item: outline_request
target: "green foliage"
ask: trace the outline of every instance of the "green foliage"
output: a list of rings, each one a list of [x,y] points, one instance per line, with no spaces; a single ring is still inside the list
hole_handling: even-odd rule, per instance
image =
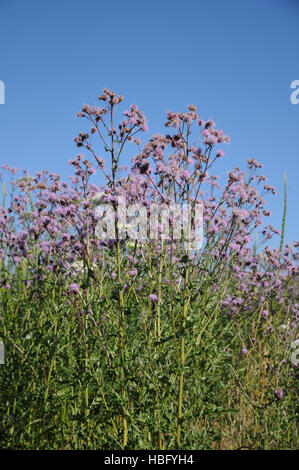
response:
[[[298,393],[294,368],[289,359],[283,366],[281,360],[288,357],[287,343],[279,337],[280,318],[263,319],[258,310],[246,318],[232,320],[221,314],[221,302],[225,289],[213,293],[212,284],[196,297],[194,283],[190,282],[190,294],[193,299],[189,304],[184,327],[185,363],[180,362],[181,312],[184,302],[184,291],[179,287],[175,289],[164,281],[169,273],[161,278],[160,333],[158,337],[156,313],[143,291],[128,290],[125,298],[124,321],[124,360],[125,388],[122,387],[119,346],[118,302],[113,281],[106,277],[100,287],[93,278],[81,295],[70,297],[64,287],[63,279],[48,272],[40,282],[25,286],[26,271],[16,273],[11,290],[0,289],[1,311],[0,335],[5,345],[6,364],[0,366],[0,426],[1,448],[26,449],[122,449],[122,413],[125,408],[128,431],[128,441],[126,447],[130,449],[172,449],[176,447],[178,382],[180,374],[184,372],[183,418],[180,447],[186,449],[232,449],[245,446],[256,449],[289,449],[297,446],[297,411]],[[150,272],[143,270],[143,285],[149,287],[160,278],[151,279]],[[274,396],[273,389],[284,389],[284,396],[280,401]],[[268,320],[275,327],[271,335],[264,335]],[[241,345],[247,345],[249,351],[247,355],[240,354]],[[254,336],[254,347],[249,346]]]

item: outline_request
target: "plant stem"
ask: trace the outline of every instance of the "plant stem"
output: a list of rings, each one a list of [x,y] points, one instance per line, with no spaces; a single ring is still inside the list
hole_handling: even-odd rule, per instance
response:
[[[122,422],[123,432],[122,449],[126,448],[128,431],[127,425],[125,401],[126,397],[125,370],[124,338],[124,306],[123,291],[121,275],[120,250],[119,230],[117,212],[117,205],[115,208],[115,227],[117,262],[117,276],[118,282],[119,304],[119,344],[120,358],[121,394],[123,402],[122,409]],[[116,174],[118,166],[118,161],[119,155],[115,158],[113,132],[111,132],[111,153],[112,171],[113,193],[116,194]],[[110,107],[110,120],[111,130],[113,127],[113,104],[111,100]]]
[[[282,224],[281,238],[280,245],[280,253],[282,253],[283,247],[284,238],[285,230],[286,217],[287,207],[287,179],[286,174],[285,172],[283,176],[284,178],[284,206]]]
[[[184,334],[188,308],[189,302],[189,264],[190,258],[191,236],[191,214],[189,213],[190,209],[190,192],[189,181],[187,184],[188,218],[188,235],[187,233],[188,241],[187,239],[188,244],[186,252],[187,260],[185,263],[184,290],[184,298],[183,313],[181,327],[180,350],[180,359],[179,363],[180,367],[179,385],[178,400],[177,421],[176,436],[176,442],[177,448],[180,448],[181,442],[182,418],[183,394],[184,371],[185,359],[185,341]],[[186,152],[187,170],[188,168],[189,136],[189,127],[187,131],[186,148]]]
[[[180,444],[182,425],[182,414],[183,396],[183,392],[184,370],[183,370],[185,363],[185,349],[184,332],[187,314],[188,304],[188,281],[189,281],[188,277],[189,275],[188,270],[188,266],[186,266],[185,277],[184,300],[182,324],[181,328],[182,328],[180,343],[180,370],[181,368],[179,379],[178,407],[177,416],[176,441],[177,448],[180,448]]]

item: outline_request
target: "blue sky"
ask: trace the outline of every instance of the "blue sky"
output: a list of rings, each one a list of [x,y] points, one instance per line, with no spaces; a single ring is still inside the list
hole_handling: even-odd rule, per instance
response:
[[[291,82],[299,79],[299,0],[215,0],[211,2],[199,0],[160,0],[142,1],[60,0],[43,1],[37,0],[0,0],[0,78],[5,84],[6,103],[0,106],[0,162],[27,169],[31,172],[46,169],[67,177],[72,172],[66,161],[77,154],[73,139],[84,123],[75,116],[84,103],[96,104],[98,95],[105,86],[125,96],[126,104],[137,103],[144,112],[149,124],[149,134],[161,132],[167,110],[182,111],[191,103],[197,104],[200,117],[206,119],[213,118],[217,125],[232,137],[231,144],[225,148],[226,156],[214,172],[222,176],[237,165],[244,167],[248,158],[254,158],[264,163],[264,173],[278,190],[278,197],[268,200],[272,213],[271,222],[280,229],[283,200],[283,171],[288,175],[288,206],[286,239],[299,239],[298,203],[299,195],[299,105],[290,103]]]

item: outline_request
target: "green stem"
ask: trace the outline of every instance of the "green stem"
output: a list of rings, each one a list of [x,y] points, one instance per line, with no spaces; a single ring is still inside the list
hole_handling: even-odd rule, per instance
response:
[[[124,303],[121,273],[120,252],[119,229],[118,224],[118,220],[115,212],[115,230],[117,249],[116,247],[117,259],[117,274],[119,294],[119,303],[118,307],[119,313],[119,344],[120,358],[121,394],[123,402],[122,417],[123,436],[122,445],[123,450],[127,444],[128,429],[127,425],[125,401],[126,397],[125,368],[124,339]],[[113,194],[116,195],[116,176],[118,165],[118,160],[120,155],[119,151],[117,157],[115,157],[114,144],[114,137],[112,132],[111,135],[111,151],[112,173]],[[110,107],[110,120],[111,130],[113,127],[113,104],[111,100]],[[117,208],[114,209],[117,213]]]
[[[283,176],[284,178],[284,206],[282,224],[281,238],[280,245],[280,253],[282,253],[284,240],[285,230],[286,217],[287,207],[287,177],[285,171]]]
[[[184,370],[185,360],[185,339],[184,337],[187,314],[189,303],[189,264],[190,258],[191,236],[191,214],[188,214],[188,235],[187,233],[188,241],[187,239],[188,244],[187,248],[186,253],[187,258],[185,266],[184,287],[184,300],[182,320],[181,328],[180,349],[180,359],[179,363],[180,367],[179,386],[178,397],[177,421],[176,436],[176,444],[178,449],[180,448],[181,444],[182,418],[183,419],[182,413],[183,399]],[[187,170],[188,168],[189,138],[189,127],[187,131],[186,152]],[[190,190],[189,183],[187,183],[187,192],[188,210],[190,210]]]
[[[158,295],[157,314],[157,331],[158,341],[162,340],[161,339],[161,320],[160,316],[161,304],[161,288],[162,278],[163,258],[163,250],[164,240],[162,240],[161,243],[161,250],[159,266],[158,285]]]
[[[181,368],[179,379],[178,405],[177,416],[176,440],[177,448],[180,448],[181,437],[182,423],[182,417],[183,395],[184,370],[185,360],[185,345],[184,332],[187,314],[188,306],[188,285],[189,279],[188,266],[186,266],[185,277],[184,301],[181,336],[180,343],[180,370]]]

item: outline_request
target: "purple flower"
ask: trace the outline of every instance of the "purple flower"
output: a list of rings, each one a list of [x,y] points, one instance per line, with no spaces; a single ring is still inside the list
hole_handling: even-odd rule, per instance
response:
[[[129,271],[129,275],[132,277],[135,277],[138,273],[137,269],[133,269]]]
[[[274,390],[274,394],[279,400],[283,398],[284,394],[283,390],[281,389],[277,389],[279,390]]]
[[[248,350],[245,348],[243,348],[241,352],[243,356],[244,355],[247,355],[248,354]]]
[[[154,294],[150,294],[149,297],[149,299],[153,301],[153,302],[157,302],[158,301],[158,297]]]
[[[76,295],[79,291],[79,287],[76,283],[72,283],[69,287],[71,292],[75,293]]]
[[[194,153],[196,156],[200,156],[202,152],[202,149],[199,147],[195,147],[194,149]]]

